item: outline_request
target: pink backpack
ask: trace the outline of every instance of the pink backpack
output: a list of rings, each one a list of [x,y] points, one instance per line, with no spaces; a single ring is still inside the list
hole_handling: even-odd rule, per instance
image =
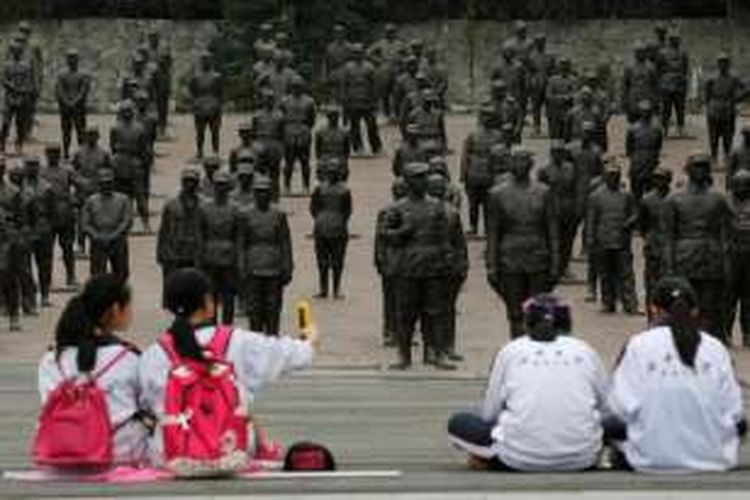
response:
[[[237,386],[233,365],[225,360],[232,333],[232,328],[221,326],[216,328],[212,339],[205,349],[206,362],[183,358],[176,351],[172,337],[168,332],[161,336],[159,343],[167,354],[172,364],[167,381],[165,393],[164,414],[161,421],[165,466],[180,476],[190,477],[224,475],[244,469],[247,463],[248,437],[247,408],[243,399],[243,393]]]
[[[102,368],[90,376],[84,376],[83,382],[75,377],[67,377],[58,360],[57,366],[64,380],[49,396],[41,411],[37,432],[33,443],[32,454],[34,462],[41,466],[70,467],[107,467],[113,464],[113,434],[116,429],[111,424],[105,392],[97,385],[97,381],[129,352],[125,347]]]

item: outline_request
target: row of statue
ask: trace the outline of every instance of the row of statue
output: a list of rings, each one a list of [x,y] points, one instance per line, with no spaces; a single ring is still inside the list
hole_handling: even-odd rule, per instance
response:
[[[383,151],[377,118],[379,112],[398,126],[402,140],[392,157],[393,202],[380,211],[375,222],[375,265],[383,286],[383,342],[399,351],[398,370],[410,367],[416,326],[422,332],[424,363],[451,370],[462,357],[456,349],[456,304],[469,269],[466,235],[485,233],[487,282],[505,302],[512,336],[523,334],[522,305],[526,299],[572,278],[569,268],[579,230],[588,262],[589,301],[601,300],[605,312],[615,312],[618,301],[626,313],[639,314],[631,247],[635,231],[644,237],[646,298],[660,277],[674,273],[687,277],[701,296],[707,331],[727,341],[736,302],[743,301],[741,324],[746,343],[750,343],[750,295],[743,274],[750,238],[750,129],[744,129],[742,145],[732,148],[738,104],[746,92],[723,53],[717,58],[718,72],[704,85],[712,155],[694,155],[685,162],[689,183],[684,192],[671,194],[671,172],[660,167],[661,149],[675,111],[678,133],[684,136],[688,59],[677,34],[659,29],[654,43],[636,46],[632,63],[624,70],[618,107],[612,78],[606,70],[582,71],[567,58],[547,55],[544,36],[529,36],[526,24],[519,22],[490,71],[490,96],[477,111],[477,125],[462,144],[458,178],[468,199],[468,232],[463,232],[461,190],[452,180],[446,157],[450,154],[444,115],[447,108],[448,77],[434,50],[420,42],[402,43],[394,26],[386,26],[384,38],[368,48],[348,41],[344,25],[337,25],[326,51],[324,104],[319,106],[293,65],[289,40],[264,24],[254,46],[257,56],[250,88],[257,105],[250,120],[238,128],[239,143],[222,162],[219,138],[222,116],[222,77],[210,52],[202,52],[189,83],[195,121],[196,153],[204,172],[191,166],[182,171],[180,193],[164,205],[157,237],[156,260],[165,277],[180,267],[202,267],[212,278],[223,322],[233,323],[237,303],[255,330],[277,335],[285,288],[293,278],[292,239],[280,195],[291,193],[294,168],[300,164],[303,192],[310,195],[313,156],[317,184],[310,197],[321,297],[343,298],[341,283],[352,212],[352,195],[347,185],[351,157],[364,151],[361,125],[364,121],[372,154]],[[12,329],[20,328],[19,313],[35,314],[37,294],[49,306],[55,241],[61,246],[69,287],[76,287],[75,243],[89,256],[92,275],[109,269],[126,280],[130,275],[128,239],[136,213],[146,234],[151,234],[149,203],[156,142],[167,133],[171,72],[169,49],[155,30],[134,54],[130,73],[120,82],[116,124],[109,131],[109,148],[99,145],[99,130],[86,127],[86,101],[92,77],[79,69],[77,52],[67,52],[67,66],[55,86],[60,108],[62,146],[47,146],[44,164],[35,156],[23,156],[21,165],[0,176],[0,282]],[[3,124],[3,145],[15,120],[19,153],[33,126],[32,96],[38,93],[38,67],[25,24],[13,42],[3,75],[6,102]],[[619,111],[626,113],[629,190],[623,188],[620,160],[609,156],[608,122]],[[541,134],[543,113],[550,142],[550,161],[541,168],[522,140]],[[711,189],[712,172],[721,139],[727,159],[729,197]],[[212,155],[203,154],[206,131],[210,134]],[[318,111],[326,115],[326,124],[316,128]],[[69,155],[74,129],[78,150]],[[523,132],[530,113],[532,134]]]

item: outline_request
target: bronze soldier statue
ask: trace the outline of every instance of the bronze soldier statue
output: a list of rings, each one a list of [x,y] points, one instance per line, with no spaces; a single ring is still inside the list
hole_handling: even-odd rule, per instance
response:
[[[104,169],[112,170],[112,160],[109,153],[98,144],[100,134],[98,128],[88,128],[84,135],[83,142],[74,154],[71,162],[75,175],[76,217],[78,249],[81,254],[86,253],[85,237],[81,225],[81,211],[86,199],[97,191],[98,171]]]
[[[249,304],[250,326],[252,330],[269,335],[278,335],[284,288],[291,282],[293,271],[292,242],[286,215],[277,208],[272,205],[273,189],[271,180],[266,177],[256,177],[254,184],[255,196],[255,205],[241,220],[239,234],[239,272]]]
[[[284,122],[283,114],[275,106],[273,91],[266,89],[262,93],[262,108],[252,117],[252,125],[256,135],[256,141],[264,146],[265,153],[256,167],[258,171],[269,177],[272,183],[274,200],[278,200],[280,192],[280,167],[283,154]]]
[[[731,182],[734,177],[739,171],[744,170],[750,171],[750,126],[746,125],[741,129],[741,141],[732,150],[727,163],[727,173],[725,183],[727,192],[732,192]]]
[[[212,200],[215,196],[215,177],[221,167],[221,161],[219,157],[215,156],[205,157],[202,163],[203,169],[203,174],[200,180],[198,191],[199,195],[204,202]]]
[[[165,285],[168,278],[174,271],[185,268],[195,268],[199,266],[203,243],[201,227],[200,206],[201,202],[198,193],[200,174],[197,169],[188,167],[181,172],[181,189],[179,194],[174,198],[168,201],[163,208],[156,246],[156,262],[162,268],[163,281]]]
[[[155,81],[158,137],[164,137],[166,133],[166,128],[168,123],[169,105],[172,89],[172,58],[169,46],[161,41],[160,31],[156,29],[152,29],[148,35],[147,46],[149,62],[156,67]]]
[[[54,197],[54,207],[51,219],[51,235],[53,248],[56,240],[60,247],[66,272],[66,283],[69,288],[77,288],[78,284],[76,277],[74,247],[76,236],[76,217],[74,188],[76,184],[76,174],[70,167],[61,165],[61,151],[59,145],[51,145],[46,148],[47,167],[41,171],[41,177],[49,183]]]
[[[530,39],[528,35],[528,26],[526,22],[522,20],[520,20],[515,23],[514,30],[514,36],[508,39],[504,42],[504,46],[508,48],[513,58],[525,65],[528,61],[534,40]]]
[[[330,276],[332,273],[333,295],[335,299],[343,298],[341,291],[341,281],[349,235],[348,224],[352,214],[352,197],[349,189],[341,177],[340,169],[335,163],[337,159],[331,159],[332,165],[324,166],[322,173],[322,180],[312,194],[310,205],[310,212],[314,220],[314,227],[315,251],[318,265],[319,277],[319,289],[318,298],[327,298],[329,293]]]
[[[273,57],[273,64],[260,78],[256,83],[256,88],[262,89],[267,89],[273,92],[274,100],[275,105],[279,105],[284,97],[290,92],[293,80],[301,77],[288,65],[288,61],[283,52],[277,51]]]
[[[66,54],[67,69],[58,76],[56,87],[56,96],[60,113],[63,147],[63,158],[68,160],[73,129],[76,133],[76,140],[79,147],[83,141],[83,137],[86,126],[87,102],[91,83],[89,75],[79,70],[79,58],[78,51],[71,49]]]
[[[37,289],[32,270],[32,240],[34,236],[32,230],[34,223],[38,218],[35,212],[25,201],[22,195],[24,188],[25,170],[24,166],[17,166],[8,171],[9,188],[16,190],[18,194],[17,200],[14,204],[16,207],[17,221],[16,225],[18,234],[15,261],[19,264],[12,267],[17,273],[18,287],[21,293],[21,307],[25,316],[38,316],[36,296]]]
[[[653,188],[641,200],[639,208],[639,221],[640,231],[644,239],[644,247],[643,251],[645,263],[644,274],[644,281],[646,296],[646,304],[651,304],[653,295],[657,285],[666,276],[665,269],[665,233],[664,220],[665,208],[670,192],[672,177],[672,171],[661,167],[656,169],[653,175]],[[646,312],[651,320],[651,310]]]
[[[633,63],[625,68],[623,76],[622,87],[622,107],[625,112],[629,122],[633,123],[640,118],[639,103],[646,100],[653,104],[658,102],[659,94],[659,79],[656,69],[652,63],[648,58],[648,51],[646,46],[641,43],[636,43],[634,50],[635,57]]]
[[[248,122],[242,122],[238,128],[238,136],[241,143],[230,151],[228,162],[229,172],[234,175],[236,174],[240,156],[245,155],[254,156],[253,146],[253,142],[255,138],[254,131],[251,124]]]
[[[560,269],[566,277],[570,278],[569,266],[576,234],[583,218],[587,191],[587,179],[585,175],[578,171],[577,165],[571,161],[570,152],[563,142],[557,140],[552,142],[550,150],[550,162],[540,171],[539,176],[540,181],[548,185],[555,204],[558,223]]]
[[[589,122],[594,124],[597,132],[602,130],[606,130],[606,122],[608,118],[604,109],[597,102],[592,88],[586,85],[580,91],[578,97],[578,101],[569,112],[567,119],[568,121],[565,130],[565,137],[566,141],[571,141],[582,138],[582,127],[585,122]]]
[[[222,113],[222,75],[214,69],[212,57],[209,52],[201,52],[198,67],[190,81],[189,88],[193,104],[193,112],[195,121],[197,158],[203,158],[205,134],[207,127],[211,134],[211,145],[214,154],[218,154],[220,143],[220,132]]]
[[[393,109],[394,115],[401,116],[401,111],[404,106],[404,102],[409,94],[419,89],[419,85],[417,79],[419,72],[419,62],[417,58],[413,56],[407,56],[403,63],[404,67],[402,72],[396,76],[393,92]],[[403,127],[403,123],[399,124]]]
[[[22,245],[21,238],[22,223],[21,218],[21,204],[20,191],[6,180],[6,159],[0,156],[0,232],[2,236],[0,240],[0,292],[9,320],[9,331],[20,331],[21,327],[19,311],[20,307],[19,301],[21,290]]]
[[[653,120],[653,109],[651,101],[643,101],[638,105],[639,113],[638,121],[629,127],[626,136],[626,153],[630,161],[630,189],[638,202],[650,188],[650,184],[655,170],[659,164],[663,141],[663,133],[660,125]]]
[[[259,29],[259,34],[253,45],[254,52],[256,57],[260,58],[263,53],[271,53],[277,49],[273,35],[273,25],[267,22],[262,24]]]
[[[24,161],[24,177],[21,191],[22,209],[25,213],[24,219],[27,242],[37,270],[38,276],[37,281],[40,293],[42,307],[52,307],[49,298],[52,277],[53,243],[52,221],[55,214],[55,197],[51,185],[40,175],[40,160],[36,157],[26,157]]]
[[[95,275],[105,273],[109,271],[124,281],[128,279],[130,272],[128,235],[133,221],[132,201],[125,195],[115,191],[115,176],[110,170],[100,170],[98,176],[99,192],[88,198],[83,208],[81,222],[84,232],[90,241],[90,275]]]
[[[43,87],[44,75],[44,68],[43,53],[41,47],[32,41],[31,36],[32,29],[30,23],[23,21],[19,23],[18,34],[16,38],[17,42],[21,48],[22,56],[31,70],[32,78],[32,88],[28,119],[25,120],[26,131],[24,137],[31,137],[32,131],[36,116],[38,102]]]
[[[732,204],[733,208],[728,252],[730,269],[727,294],[726,315],[726,324],[724,330],[731,336],[736,311],[739,305],[739,320],[742,337],[742,345],[746,348],[750,347],[750,217],[750,170],[740,170],[734,176],[731,183],[732,189]]]
[[[449,213],[445,204],[427,196],[429,165],[425,163],[411,163],[406,166],[404,174],[408,185],[408,198],[394,206],[394,210],[390,211],[384,228],[384,237],[399,248],[399,274],[397,282],[398,295],[399,325],[397,336],[400,361],[391,368],[402,370],[410,368],[412,360],[412,339],[417,322],[420,321],[424,342],[424,362],[442,370],[452,370],[456,368],[446,360],[448,334],[451,321],[450,290],[452,237]]]
[[[489,128],[493,115],[494,109],[485,105],[479,112],[478,128],[469,134],[465,141],[461,161],[461,172],[460,177],[465,189],[469,204],[469,234],[477,236],[479,228],[480,210],[484,219],[484,227],[487,231],[488,201],[489,191],[494,182],[494,177],[490,163],[490,152],[493,146],[500,142],[500,137],[497,132]]]
[[[212,281],[215,302],[222,312],[221,324],[231,325],[234,321],[235,299],[237,292],[237,282],[238,248],[240,221],[239,212],[235,204],[231,202],[232,180],[228,172],[220,171],[215,175],[215,197],[200,206],[200,220],[202,247],[199,258],[200,266]]]
[[[668,136],[671,116],[674,109],[678,133],[679,137],[685,135],[685,109],[689,79],[689,57],[686,51],[682,49],[680,35],[672,32],[669,36],[669,43],[660,49],[658,70],[660,77],[662,124],[665,136]]]
[[[350,141],[353,151],[357,153],[361,152],[363,145],[361,131],[361,121],[365,122],[371,151],[374,155],[379,153],[382,147],[375,115],[376,108],[375,76],[373,66],[365,58],[364,50],[359,43],[351,47],[351,61],[343,68],[341,76],[342,88],[341,92],[345,115],[349,121],[350,129]]]
[[[527,84],[528,83],[525,62],[515,57],[514,48],[506,42],[501,49],[501,57],[495,64],[491,72],[491,81],[502,80],[507,84],[507,90],[510,96],[514,98],[520,110],[521,114],[525,116],[528,93]]]
[[[570,60],[566,58],[561,58],[548,82],[546,97],[546,108],[548,127],[548,134],[551,139],[561,139],[565,137],[566,120],[569,112],[573,104],[576,85],[575,78],[572,72]]]
[[[405,166],[411,163],[423,163],[429,160],[428,155],[420,145],[420,130],[418,124],[409,124],[407,128],[404,140],[396,149],[392,162],[392,173],[394,177],[403,177]]]
[[[721,53],[717,59],[718,73],[710,78],[705,85],[705,97],[709,140],[711,156],[714,161],[718,160],[719,144],[721,140],[725,157],[729,156],[734,136],[737,114],[737,103],[746,96],[747,92],[745,84],[731,72],[731,60],[727,54]]]
[[[16,152],[20,153],[31,129],[28,123],[32,118],[33,103],[35,90],[34,74],[31,65],[22,58],[24,48],[16,43],[12,43],[9,48],[10,58],[5,64],[2,77],[2,85],[4,92],[4,105],[0,147],[0,153],[5,152],[6,143],[10,132],[11,125],[15,122],[16,134]]]
[[[299,161],[301,166],[302,182],[305,193],[309,193],[310,185],[310,155],[312,139],[312,130],[315,124],[316,114],[315,102],[311,96],[304,92],[306,86],[300,76],[291,81],[291,93],[282,99],[279,107],[283,115],[285,168],[284,173],[284,189],[287,194],[291,192],[291,181],[295,162]]]
[[[333,26],[333,34],[334,38],[328,45],[326,49],[325,68],[326,81],[328,86],[328,98],[335,102],[340,102],[341,98],[340,90],[341,84],[341,74],[350,57],[350,45],[347,39],[345,25],[338,23]]]
[[[337,158],[344,172],[343,179],[347,181],[349,174],[349,168],[348,163],[351,150],[348,131],[344,130],[340,125],[341,112],[339,107],[329,106],[322,109],[327,118],[327,125],[315,132],[315,151],[317,162],[322,162],[330,158]]]
[[[148,136],[146,130],[136,115],[136,110],[132,101],[127,100],[120,103],[118,111],[117,121],[110,131],[110,149],[112,153],[112,162],[114,167],[115,185],[118,192],[125,194],[134,201],[145,232],[150,232],[150,225],[148,207],[148,183],[149,153]]]
[[[446,359],[458,362],[465,360],[463,356],[456,351],[456,320],[457,302],[462,288],[467,278],[469,265],[466,241],[459,211],[455,208],[454,203],[450,198],[449,182],[443,174],[434,173],[429,176],[428,194],[435,199],[445,204],[449,220],[451,243],[450,257],[451,261],[451,268],[449,280],[448,325],[444,346]]]
[[[446,68],[439,62],[437,50],[433,47],[429,47],[425,53],[425,59],[422,71],[425,75],[430,85],[436,96],[438,108],[442,110],[446,110],[446,95],[448,91],[449,83],[448,74]]]
[[[514,339],[524,333],[522,305],[529,298],[548,291],[552,288],[560,272],[558,222],[552,195],[546,187],[533,184],[530,177],[533,161],[532,153],[523,150],[514,152],[512,164],[512,180],[496,191],[491,200],[486,255],[488,280],[491,286],[505,301],[511,335]]]
[[[255,173],[254,172],[254,157],[245,154],[241,154],[238,159],[238,163],[236,173],[236,185],[231,196],[233,202],[237,207],[241,214],[248,212],[254,205],[254,198],[253,185]]]
[[[391,187],[392,201],[378,212],[376,223],[376,232],[374,242],[374,257],[375,267],[381,279],[383,312],[382,325],[384,347],[396,347],[397,333],[399,329],[398,299],[397,286],[399,271],[399,246],[388,240],[386,236],[387,224],[392,212],[396,210],[396,206],[404,201],[407,194],[407,187],[403,178],[399,177],[394,180]]]
[[[439,100],[437,95],[432,88],[428,88],[422,91],[422,96],[421,105],[414,109],[410,114],[407,120],[407,124],[416,124],[419,129],[420,142],[425,149],[425,143],[432,144],[434,148],[442,154],[447,150],[447,136],[443,112],[439,105]]]
[[[540,34],[534,37],[529,55],[528,64],[528,92],[531,103],[534,131],[536,136],[541,136],[542,109],[546,104],[546,91],[548,82],[553,70],[554,62],[551,55],[546,52],[546,37]]]
[[[401,53],[404,49],[404,44],[397,36],[397,31],[395,25],[388,23],[385,27],[384,31],[385,35],[373,45],[372,49],[378,49],[381,54],[384,73],[384,78],[381,96],[383,111],[384,115],[395,120],[395,115],[396,109],[393,102],[393,97],[396,80],[398,76],[398,66]]]
[[[667,274],[676,274],[688,279],[698,294],[704,331],[727,343],[728,339],[724,327],[724,316],[726,277],[726,259],[727,237],[731,219],[731,212],[726,196],[711,189],[711,157],[699,154],[690,156],[686,166],[688,184],[685,190],[674,194],[668,198],[665,208],[665,270]]]
[[[636,314],[638,310],[635,292],[629,285],[634,283],[632,249],[632,233],[638,221],[638,213],[633,195],[621,189],[621,174],[619,165],[611,161],[606,165],[603,177],[604,188],[592,194],[587,205],[587,248],[594,254],[597,264],[597,272],[601,285],[601,296],[604,313],[615,313],[618,298],[622,303],[623,309],[627,314]]]

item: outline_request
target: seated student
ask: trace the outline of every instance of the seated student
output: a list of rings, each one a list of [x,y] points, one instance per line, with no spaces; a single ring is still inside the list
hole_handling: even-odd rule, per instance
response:
[[[528,334],[512,341],[496,355],[481,410],[478,414],[461,413],[452,417],[447,427],[451,443],[470,454],[469,465],[476,468],[523,471],[564,471],[589,469],[596,464],[602,445],[602,415],[605,409],[607,375],[598,356],[585,342],[561,333],[570,323],[561,306],[553,296],[541,295],[531,299],[524,305],[525,323]]]
[[[627,344],[613,376],[609,403],[614,414],[625,426],[625,439],[621,446],[626,462],[625,467],[645,472],[723,471],[737,466],[740,438],[745,432],[741,394],[729,353],[723,344],[712,336],[698,330],[700,312],[696,293],[686,280],[670,277],[663,280],[655,290],[651,312],[659,325],[631,338]]]
[[[212,324],[216,309],[209,279],[201,272],[194,269],[184,269],[175,272],[168,278],[165,288],[165,308],[174,315],[174,321],[165,334],[142,354],[140,366],[141,405],[155,414],[159,423],[151,444],[152,462],[174,468],[171,464],[180,461],[170,458],[165,437],[174,426],[183,426],[187,433],[191,425],[191,419],[196,417],[194,410],[188,408],[178,415],[169,415],[165,407],[171,404],[168,387],[177,370],[172,370],[178,364],[186,366],[205,366],[209,355],[221,358],[232,367],[236,388],[240,393],[236,409],[246,427],[250,418],[246,415],[247,407],[259,390],[283,374],[311,366],[317,337],[317,330],[312,326],[297,339],[286,336],[272,337],[229,327],[217,327]],[[211,352],[219,336],[229,331],[223,354]],[[235,462],[253,451],[238,444],[231,453]],[[241,466],[218,462],[211,465],[224,470],[237,470]],[[240,433],[232,431],[233,439]],[[201,463],[198,467],[209,466]]]
[[[84,373],[96,379],[95,383],[105,395],[113,434],[113,463],[118,464],[138,465],[147,457],[147,442],[148,430],[138,406],[139,383],[138,376],[139,353],[133,346],[117,337],[116,332],[127,332],[132,320],[131,289],[113,274],[103,274],[91,278],[84,287],[82,292],[69,301],[59,319],[55,333],[55,347],[42,357],[38,372],[38,386],[43,403],[47,402],[52,393],[65,381],[75,379]]]

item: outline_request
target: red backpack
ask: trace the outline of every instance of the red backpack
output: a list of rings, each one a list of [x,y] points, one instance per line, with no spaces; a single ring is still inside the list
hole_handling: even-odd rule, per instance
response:
[[[232,333],[232,328],[221,326],[216,329],[210,342],[205,348],[206,361],[198,361],[180,357],[175,348],[172,336],[168,332],[162,335],[159,342],[172,363],[165,390],[164,414],[161,421],[165,466],[180,476],[211,476],[228,474],[245,469],[247,464],[248,434],[247,407],[243,399],[243,391],[238,388],[233,365],[225,360]]]
[[[41,466],[70,467],[107,467],[113,464],[113,434],[116,429],[112,426],[105,392],[95,383],[129,352],[128,348],[124,348],[102,368],[92,375],[84,376],[82,380],[77,377],[67,377],[59,361],[57,365],[63,380],[49,396],[41,411],[37,432],[33,443],[32,454],[34,462]]]

